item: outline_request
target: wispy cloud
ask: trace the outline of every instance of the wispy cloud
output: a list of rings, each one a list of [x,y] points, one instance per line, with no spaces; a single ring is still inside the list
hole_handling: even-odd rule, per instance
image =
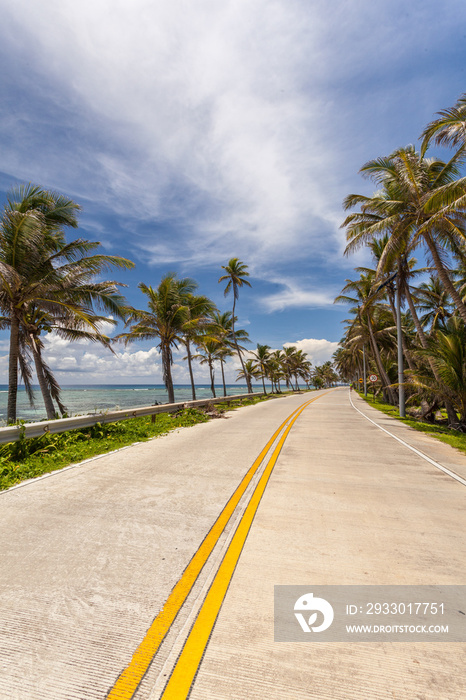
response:
[[[327,307],[333,304],[335,296],[334,292],[328,290],[310,289],[293,282],[280,281],[283,287],[281,291],[263,297],[259,300],[264,309],[268,312],[282,311],[288,308],[316,308]]]
[[[462,65],[463,27],[466,10],[463,0],[450,0],[440,11],[433,0],[379,0],[333,0],[330,13],[328,0],[196,0],[133,0],[125,3],[106,0],[17,0],[3,4],[0,31],[0,52],[6,67],[1,73],[0,140],[4,177],[32,180],[69,193],[84,205],[83,224],[110,249],[137,259],[141,270],[173,266],[195,276],[235,255],[247,262],[258,280],[266,281],[281,272],[284,289],[262,298],[256,307],[272,312],[290,308],[327,308],[341,288],[342,278],[365,254],[343,260],[342,199],[350,192],[371,192],[372,185],[361,180],[357,171],[364,162],[413,141],[436,110],[453,103],[464,88],[461,72],[451,71],[451,65]],[[309,283],[310,268],[316,269],[316,280]]]
[[[218,4],[210,0],[194,3],[137,1],[109,6],[106,1],[46,0],[36,7],[19,0],[7,12],[5,30],[14,41],[9,48],[31,60],[48,93],[50,112],[43,104],[33,117],[22,104],[12,125],[24,138],[6,152],[6,165],[12,173],[50,182],[130,218],[170,221],[176,233],[167,251],[151,232],[137,242],[157,262],[189,258],[195,262],[223,260],[235,249],[247,260],[260,254],[263,260],[294,257],[305,239],[309,253],[320,246],[319,236],[326,233],[328,250],[339,245],[340,197],[338,190],[338,145],[329,138],[328,119],[331,109],[322,80],[329,71],[326,62],[333,50],[322,41],[325,19],[319,2],[312,7],[298,3],[236,0]],[[58,113],[62,127],[53,140],[54,114]],[[33,164],[27,151],[33,144],[35,153]]]

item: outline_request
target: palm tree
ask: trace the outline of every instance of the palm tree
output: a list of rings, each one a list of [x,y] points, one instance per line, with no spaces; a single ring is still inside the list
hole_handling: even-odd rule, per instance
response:
[[[210,325],[208,329],[208,334],[219,342],[220,346],[216,354],[221,364],[222,379],[224,396],[227,395],[224,370],[225,358],[233,356],[233,348],[239,347],[240,351],[245,350],[244,346],[239,344],[239,341],[243,342],[249,342],[249,336],[246,330],[242,329],[235,329],[235,335],[233,335],[233,330],[234,322],[237,318],[233,319],[231,312],[222,312],[215,310],[210,316]]]
[[[200,364],[208,364],[211,383],[211,389],[213,398],[216,398],[215,385],[215,375],[214,362],[220,359],[220,354],[222,350],[220,341],[210,336],[205,336],[205,338],[199,338],[197,344],[200,351],[199,354],[195,355],[195,358],[200,360]]]
[[[191,343],[196,344],[197,340],[204,334],[211,323],[210,317],[216,309],[215,305],[208,297],[199,295],[187,294],[183,301],[187,311],[187,316],[182,329],[181,341],[186,347],[188,366],[190,377],[192,392],[192,398],[196,401],[196,395],[194,379],[192,367],[192,360]]]
[[[357,315],[359,323],[367,326],[369,343],[372,349],[373,355],[381,381],[390,403],[395,404],[396,398],[391,386],[391,382],[383,362],[377,341],[377,316],[380,318],[379,310],[376,305],[377,294],[374,291],[374,275],[370,273],[361,274],[360,280],[346,280],[346,284],[342,291],[344,292],[335,299],[335,303],[342,302],[350,303],[354,304],[356,308],[354,310]],[[386,326],[386,317],[382,322],[381,330],[385,331],[392,330],[392,327]],[[354,296],[348,296],[345,292],[350,292]]]
[[[95,303],[118,315],[124,313],[123,297],[117,294],[117,282],[93,284],[89,281],[108,267],[132,267],[133,263],[117,256],[88,255],[101,244],[80,239],[66,243],[63,229],[68,226],[76,228],[79,206],[63,196],[32,185],[12,189],[0,221],[0,308],[6,323],[10,329],[9,385],[7,421],[16,421],[16,407],[18,372],[19,364],[26,388],[29,381],[27,365],[27,345],[31,349],[38,368],[38,377],[49,417],[53,416],[46,394],[52,392],[58,401],[59,388],[42,358],[40,344],[37,339],[40,332],[40,323],[31,334],[30,322],[42,315],[49,327],[52,319],[55,328],[61,325],[59,319],[67,318],[67,327],[86,328],[98,335],[93,307]],[[36,340],[32,344],[34,332]]]
[[[419,351],[420,355],[428,355],[436,368],[436,374],[435,378],[425,371],[425,364],[410,374],[410,383],[422,392],[426,392],[440,398],[446,404],[452,405],[453,409],[447,413],[450,427],[466,429],[466,331],[464,323],[458,316],[453,316],[446,321],[444,329],[438,329],[434,336],[430,336],[428,340],[428,347]],[[456,412],[460,415],[459,427]]]
[[[419,311],[424,313],[420,320],[422,325],[430,327],[430,335],[434,334],[436,330],[444,328],[446,320],[451,317],[453,312],[448,294],[441,283],[438,277],[431,275],[429,281],[420,284],[416,291]]]
[[[248,385],[249,393],[253,393],[252,390],[252,379],[257,378],[258,374],[257,366],[252,359],[249,359],[244,362],[243,369],[237,371],[237,381],[240,379],[245,379]]]
[[[395,150],[389,157],[369,161],[360,171],[381,186],[382,190],[371,197],[351,195],[345,199],[344,205],[346,209],[360,206],[360,211],[348,216],[342,225],[347,228],[348,244],[345,253],[350,252],[387,231],[390,236],[385,255],[401,255],[423,243],[431,257],[438,275],[464,321],[466,322],[466,307],[451,278],[445,259],[445,252],[450,252],[460,257],[464,257],[466,238],[464,211],[466,200],[466,178],[459,178],[458,164],[453,159],[446,163],[438,159],[428,159],[418,154],[412,146]],[[384,265],[385,261],[383,256],[379,265]]]
[[[245,285],[251,287],[250,282],[245,278],[249,276],[247,270],[248,266],[237,259],[239,258],[231,258],[227,266],[222,266],[226,273],[219,278],[219,283],[226,280],[227,284],[224,291],[226,297],[232,290],[233,294],[232,323],[232,333],[236,350],[247,382],[248,390],[251,394],[252,390],[251,384],[247,376],[241,352],[237,342],[237,337],[235,333],[235,328],[234,324],[236,319],[235,314],[236,303],[239,297],[239,289]]]
[[[272,385],[272,392],[275,387],[275,393],[281,393],[280,381],[286,377],[282,360],[283,358],[283,351],[279,350],[274,350],[270,355],[266,362],[267,366],[268,377],[270,378]]]
[[[462,94],[454,106],[455,107],[438,112],[439,117],[428,124],[424,130],[422,135],[423,139],[421,152],[424,155],[433,140],[437,145],[452,147],[458,149],[454,155],[455,161],[463,157],[466,145],[466,94]]]
[[[175,403],[174,391],[171,367],[173,363],[172,348],[177,348],[177,344],[185,331],[187,323],[190,319],[188,306],[186,302],[187,295],[192,294],[198,286],[196,282],[189,278],[177,279],[175,273],[169,273],[163,277],[156,290],[143,283],[139,283],[139,288],[148,298],[148,311],[137,310],[132,312],[128,322],[136,321],[135,325],[131,326],[129,332],[118,335],[118,339],[128,342],[158,338],[159,342],[158,347],[161,353],[164,384],[167,390],[169,403]]]
[[[264,394],[267,394],[265,386],[265,378],[267,375],[267,361],[270,357],[270,346],[266,345],[262,345],[258,343],[256,351],[251,353],[255,360],[255,365],[258,371],[258,376],[260,376],[262,380]]]

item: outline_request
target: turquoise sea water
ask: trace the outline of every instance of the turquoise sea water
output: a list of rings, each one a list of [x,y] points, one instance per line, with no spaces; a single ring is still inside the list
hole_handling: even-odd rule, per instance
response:
[[[97,412],[153,405],[155,402],[166,403],[169,399],[164,385],[129,385],[62,385],[62,400],[68,410],[68,415],[78,415]],[[35,408],[30,407],[24,388],[20,387],[18,394],[17,417],[27,421],[35,421],[46,419],[42,398],[39,388],[35,388]],[[175,390],[175,401],[187,401],[192,399],[191,385],[176,385]],[[7,409],[7,385],[0,385],[0,425],[4,425]],[[209,385],[200,385],[195,388],[197,399],[209,398],[213,395]],[[245,384],[227,385],[227,395],[247,393],[247,388]],[[223,386],[216,386],[216,396],[223,396]],[[258,392],[263,390],[258,386],[253,389]]]

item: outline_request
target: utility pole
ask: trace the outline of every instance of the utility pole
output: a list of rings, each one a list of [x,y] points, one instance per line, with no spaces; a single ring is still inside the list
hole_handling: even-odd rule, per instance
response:
[[[401,312],[401,294],[400,275],[398,271],[396,290],[396,309],[397,331],[398,370],[399,398],[399,413],[400,417],[405,417],[405,402],[404,379],[403,354],[402,341]]]
[[[364,389],[364,396],[367,397],[367,388],[366,367],[366,360],[365,343],[363,346],[363,369]]]

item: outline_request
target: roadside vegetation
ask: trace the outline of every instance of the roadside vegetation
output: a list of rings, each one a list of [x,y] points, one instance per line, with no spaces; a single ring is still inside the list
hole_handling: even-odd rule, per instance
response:
[[[133,418],[128,420],[105,424],[97,424],[89,428],[79,429],[53,435],[47,433],[39,438],[23,439],[0,446],[0,491],[32,478],[37,477],[96,456],[139,442],[164,435],[173,430],[206,422],[214,418],[222,418],[226,412],[245,406],[249,406],[278,397],[275,393],[218,404],[213,403],[201,409],[188,408],[176,413],[160,413],[153,417]],[[293,392],[284,392],[279,396],[284,396]]]
[[[466,94],[451,108],[438,113],[438,117],[425,128],[419,151],[413,145],[397,149],[389,155],[371,160],[359,171],[378,188],[372,195],[351,194],[344,200],[344,209],[352,210],[343,223],[347,237],[346,256],[364,248],[370,253],[372,264],[355,268],[355,279],[347,279],[342,292],[334,301],[349,304],[351,317],[347,319],[344,336],[334,356],[335,365],[341,378],[360,388],[365,366],[366,376],[373,374],[377,377],[376,387],[385,404],[396,406],[399,400],[400,383],[398,378],[397,341],[400,337],[405,374],[402,383],[406,397],[407,414],[414,409],[420,418],[457,431],[466,431],[466,178],[463,173],[466,154]],[[450,149],[445,160],[427,154],[432,145]],[[401,320],[401,333],[397,332],[398,313]],[[414,254],[422,256],[420,264]]]
[[[280,392],[283,385],[292,390],[298,390],[300,381],[308,388],[312,382],[317,387],[337,379],[329,363],[314,369],[303,351],[286,344],[283,349],[275,350],[258,343],[256,351],[247,351],[246,346],[250,341],[248,333],[238,326],[236,313],[240,290],[250,287],[248,265],[236,258],[230,259],[217,282],[225,284],[224,297],[232,297],[231,310],[221,312],[208,297],[198,293],[198,283],[190,277],[179,279],[175,273],[166,273],[156,287],[142,282],[138,285],[147,302],[147,309],[136,309],[129,305],[120,291],[123,283],[102,279],[106,271],[134,268],[133,262],[120,256],[101,254],[100,243],[83,239],[67,240],[65,233],[78,227],[79,205],[60,194],[30,184],[11,189],[0,217],[0,330],[8,329],[10,334],[7,423],[14,424],[17,419],[17,394],[19,377],[23,381],[30,403],[34,405],[33,379],[38,381],[48,421],[68,413],[61,399],[61,390],[53,368],[48,364],[43,339],[48,332],[67,340],[100,343],[112,352],[116,344],[153,340],[160,354],[163,379],[170,403],[174,403],[173,350],[182,347],[186,350],[193,399],[195,399],[195,362],[207,365],[211,379],[212,397],[216,398],[215,373],[220,371],[226,396],[225,363],[229,357],[237,357],[241,368],[237,373],[237,380],[244,380],[252,393],[252,380],[270,381],[274,391]],[[120,320],[125,330],[113,338],[101,331],[109,325],[115,327]]]
[[[107,452],[129,445],[163,435],[177,428],[190,426],[208,421],[209,417],[205,412],[195,409],[186,409],[176,414],[163,413],[155,415],[155,421],[151,421],[151,417],[137,418],[106,424],[97,424],[89,428],[79,429],[53,435],[49,434],[36,438],[5,444],[0,447],[0,491],[25,480],[42,475]]]
[[[424,433],[454,447],[466,454],[466,434],[458,431],[452,431],[445,419],[441,418],[436,422],[429,422],[420,418],[409,417],[405,418],[400,418],[397,407],[384,402],[382,397],[369,395],[366,398],[362,392],[358,392],[361,397],[367,401],[370,405],[384,413],[404,423],[414,429]]]

